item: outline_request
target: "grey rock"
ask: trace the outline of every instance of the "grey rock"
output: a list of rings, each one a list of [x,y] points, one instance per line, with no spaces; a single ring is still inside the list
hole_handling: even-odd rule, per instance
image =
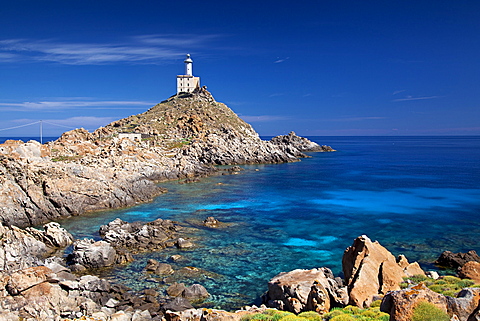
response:
[[[97,268],[109,266],[113,265],[115,263],[116,253],[115,249],[108,243],[104,241],[95,241],[92,239],[85,239],[83,240],[79,240],[74,243],[74,248],[73,252],[71,256],[71,260],[74,264],[78,264],[84,266],[88,268]]]
[[[198,284],[193,284],[192,286],[185,288],[181,295],[183,297],[192,302],[202,301],[203,300],[210,296],[210,295],[207,291],[202,285]]]
[[[162,311],[174,311],[174,312],[178,311],[182,311],[190,309],[194,308],[193,307],[190,302],[186,299],[181,297],[177,297],[172,300],[168,302],[164,305],[161,307]]]

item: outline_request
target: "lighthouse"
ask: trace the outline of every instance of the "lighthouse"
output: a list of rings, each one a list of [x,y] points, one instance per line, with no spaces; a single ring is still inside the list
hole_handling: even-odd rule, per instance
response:
[[[192,68],[193,62],[189,53],[184,61],[185,65],[185,75],[177,75],[177,94],[182,93],[190,93],[199,88],[200,86],[200,77],[194,77]]]

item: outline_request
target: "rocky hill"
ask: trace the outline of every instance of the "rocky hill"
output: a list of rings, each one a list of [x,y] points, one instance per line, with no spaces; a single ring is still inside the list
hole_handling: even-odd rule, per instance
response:
[[[44,145],[34,142],[8,141],[0,146],[0,221],[22,227],[36,225],[61,217],[80,214],[90,211],[128,206],[147,201],[165,191],[154,183],[164,180],[195,177],[209,175],[217,170],[213,165],[269,163],[290,162],[305,156],[302,151],[319,149],[319,145],[296,137],[293,133],[285,139],[263,141],[250,125],[246,123],[224,104],[218,103],[206,89],[201,89],[192,94],[175,95],[141,114],[116,121],[91,133],[83,129],[66,132],[57,140]],[[124,138],[126,133],[138,135]]]

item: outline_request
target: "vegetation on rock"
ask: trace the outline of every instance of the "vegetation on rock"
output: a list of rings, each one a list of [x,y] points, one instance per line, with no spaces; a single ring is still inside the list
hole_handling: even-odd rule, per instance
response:
[[[463,288],[474,287],[480,287],[480,285],[469,279],[461,279],[457,277],[453,276],[443,276],[436,280],[435,279],[420,275],[415,275],[413,276],[404,278],[404,282],[400,284],[403,289],[415,284],[423,283],[431,290],[435,292],[446,296],[455,297]]]
[[[258,313],[242,317],[241,321],[253,321],[257,320],[274,321],[346,321],[389,321],[389,315],[380,311],[378,307],[365,309],[352,306],[348,306],[344,308],[333,308],[328,314],[321,315],[313,311],[307,311],[296,315],[290,312],[281,311],[269,309],[262,313]]]
[[[425,301],[420,301],[413,310],[413,314],[411,320],[414,321],[449,321],[450,319],[449,315],[433,304]]]
[[[334,308],[328,313],[323,316],[326,321],[374,321],[389,321],[389,316],[387,313],[381,312],[378,307],[363,309],[353,306],[348,306],[344,308]]]

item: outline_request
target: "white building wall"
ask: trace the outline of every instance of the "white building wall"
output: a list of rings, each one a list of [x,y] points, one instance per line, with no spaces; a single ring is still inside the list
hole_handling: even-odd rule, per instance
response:
[[[177,78],[177,94],[181,92],[191,93],[192,92],[196,89],[200,87],[200,78],[186,75],[178,75]]]

